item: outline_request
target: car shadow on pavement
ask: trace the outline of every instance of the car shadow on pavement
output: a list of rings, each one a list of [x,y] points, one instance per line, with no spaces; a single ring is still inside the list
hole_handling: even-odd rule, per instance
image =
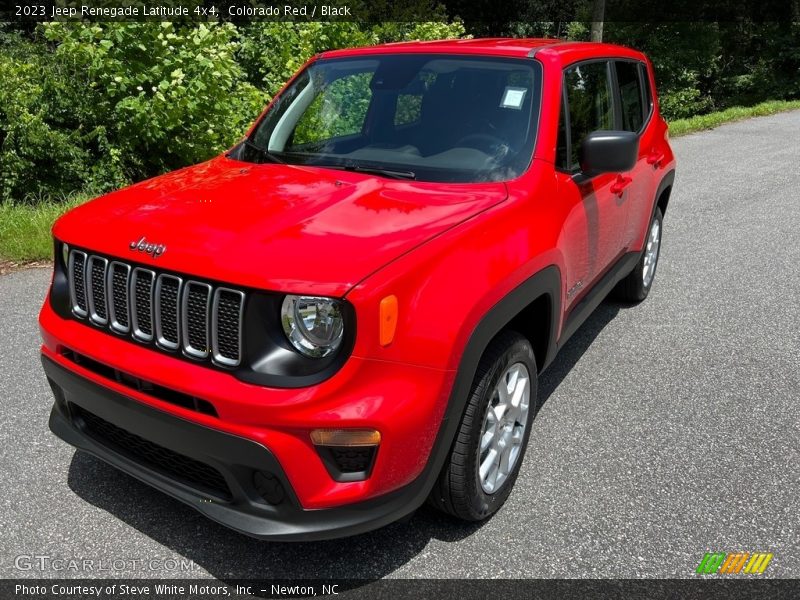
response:
[[[543,406],[588,349],[600,333],[617,315],[621,309],[623,310],[636,305],[625,304],[605,299],[578,329],[561,349],[549,367],[541,376],[539,383],[539,410]]]
[[[110,514],[223,581],[253,578],[266,579],[353,579],[374,580],[392,573],[421,552],[432,539],[447,542],[456,542],[475,532],[482,524],[461,523],[426,506],[419,509],[410,520],[392,524],[372,532],[332,541],[287,543],[262,541],[237,533],[210,520],[186,505],[140,482],[87,453],[78,451],[73,455],[68,474],[68,486],[82,499]],[[170,572],[168,576],[172,578],[192,577],[191,573]],[[150,555],[136,558],[150,559]],[[100,557],[109,560],[114,557]]]
[[[91,455],[78,451],[74,455],[69,468],[68,485],[82,499],[117,518],[223,581],[253,578],[268,579],[335,579],[339,578],[373,580],[389,575],[419,554],[432,539],[447,542],[456,542],[469,536],[485,524],[462,523],[423,505],[410,520],[392,524],[373,532],[337,540],[308,543],[263,542],[230,530],[208,519],[182,503],[117,470]],[[549,398],[603,329],[625,305],[604,302],[571,338],[542,377],[540,384],[540,407]],[[170,577],[183,577],[181,573],[174,572]]]

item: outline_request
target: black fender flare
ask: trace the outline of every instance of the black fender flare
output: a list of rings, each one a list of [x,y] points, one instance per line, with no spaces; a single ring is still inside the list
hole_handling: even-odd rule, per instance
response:
[[[417,507],[423,503],[434,486],[452,446],[464,412],[480,359],[491,341],[508,323],[532,302],[544,294],[550,297],[550,330],[546,358],[543,365],[537,365],[541,372],[553,359],[557,352],[557,340],[561,311],[561,271],[556,265],[550,265],[533,275],[515,288],[500,300],[485,314],[474,328],[467,342],[457,370],[443,418],[424,471],[416,481],[423,484],[418,486],[419,493]]]
[[[653,204],[650,221],[651,223],[660,198],[665,190],[673,185],[675,177],[675,169],[672,169],[664,175],[660,182],[653,200]]]

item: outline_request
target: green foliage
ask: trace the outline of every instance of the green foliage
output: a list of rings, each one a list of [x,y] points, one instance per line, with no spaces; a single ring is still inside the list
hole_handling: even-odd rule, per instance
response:
[[[290,76],[312,55],[323,50],[351,45],[366,45],[374,41],[356,23],[346,22],[323,23],[319,22],[290,24],[275,22],[255,22],[242,27],[241,32],[241,43],[238,55],[239,61],[247,74],[249,81],[265,91],[268,96],[274,96]]]
[[[387,22],[375,24],[346,22],[275,23],[257,22],[239,28],[229,23],[181,24],[149,22],[45,23],[34,29],[1,24],[0,30],[0,200],[37,202],[37,198],[69,195],[82,190],[95,194],[209,158],[234,143],[288,78],[313,54],[330,49],[413,39],[438,39],[465,35],[461,22],[447,22],[440,8],[440,22]],[[370,11],[391,10],[377,2]],[[430,6],[430,0],[417,0],[418,4]]]
[[[676,76],[671,85],[665,85],[659,95],[661,112],[668,120],[677,119],[684,119],[694,115],[705,113],[713,109],[713,99],[709,96],[703,94],[699,88],[697,73],[687,69],[683,69]]]
[[[683,23],[605,23],[605,40],[641,49],[649,55],[654,64],[662,110],[667,119],[682,119],[740,105],[745,106],[771,99],[791,99],[800,97],[800,23],[759,23],[744,21],[723,23],[705,22]]]
[[[415,123],[421,118],[422,102],[422,94],[403,94],[398,96],[396,112],[393,124],[397,126]]]
[[[372,96],[370,85],[372,72],[363,72],[348,75],[339,78],[326,85],[313,101],[298,123],[293,136],[293,145],[298,145],[324,141],[336,137],[356,134],[362,130]]]
[[[0,202],[0,260],[7,260],[23,262],[37,260],[47,260],[53,256],[53,244],[50,232],[53,222],[63,213],[89,199],[87,195],[81,194],[73,197],[56,200],[49,198],[40,198],[37,202],[25,204]]]
[[[257,114],[265,99],[264,95],[244,80],[244,73],[234,56],[238,46],[236,28],[231,24],[202,24],[190,26],[167,23],[142,22],[138,23],[99,23],[95,24],[49,23],[44,26],[45,37],[56,45],[55,59],[58,63],[70,65],[90,101],[81,124],[99,132],[98,152],[110,166],[105,171],[130,179],[137,179],[206,159],[233,143]],[[103,181],[95,171],[90,182],[103,187],[113,186],[116,181]]]
[[[448,22],[388,22],[373,25],[353,22],[325,22],[291,23],[255,22],[242,27],[240,47],[237,56],[246,73],[250,82],[262,89],[270,96],[275,95],[287,80],[309,58],[317,53],[335,49],[372,45],[380,43],[397,41],[442,39],[462,37],[466,31],[460,21]]]
[[[235,59],[238,32],[232,24],[185,26],[152,22],[143,23],[46,23],[28,41],[18,35],[4,34],[0,48],[0,158],[3,200],[69,194],[82,188],[100,193],[135,180],[206,159],[235,142],[262,107],[266,96],[244,80],[244,72]]]
[[[25,43],[17,34],[0,38],[0,202],[28,195],[51,194],[60,192],[69,193],[82,187],[88,177],[90,156],[86,149],[86,142],[91,133],[64,122],[62,113],[64,109],[54,100],[61,94],[72,94],[73,83],[59,74],[42,46]]]

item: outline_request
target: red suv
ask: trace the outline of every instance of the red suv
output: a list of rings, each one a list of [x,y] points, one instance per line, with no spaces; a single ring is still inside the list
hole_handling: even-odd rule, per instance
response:
[[[652,65],[642,53],[613,45],[525,39],[478,39],[389,45],[321,53],[308,62],[273,101],[241,143],[218,158],[111,193],[71,211],[55,224],[55,276],[40,316],[43,366],[56,398],[49,425],[57,436],[241,532],[268,539],[318,539],[361,533],[406,516],[426,501],[467,521],[485,519],[503,505],[518,474],[537,407],[537,378],[572,334],[613,288],[625,301],[643,301],[652,287],[675,164],[656,99]]]

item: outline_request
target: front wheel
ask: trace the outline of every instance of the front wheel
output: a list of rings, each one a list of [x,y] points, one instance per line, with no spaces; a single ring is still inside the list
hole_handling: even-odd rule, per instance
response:
[[[480,521],[494,514],[507,499],[518,475],[527,444],[537,399],[537,372],[534,353],[529,341],[518,333],[507,331],[498,335],[488,347],[479,364],[470,395],[455,441],[430,498],[431,503],[439,509],[463,520]]]
[[[654,215],[650,225],[641,258],[630,274],[620,281],[615,289],[615,296],[621,300],[631,302],[642,302],[647,296],[652,286],[660,253],[663,218],[660,208],[656,207]]]

